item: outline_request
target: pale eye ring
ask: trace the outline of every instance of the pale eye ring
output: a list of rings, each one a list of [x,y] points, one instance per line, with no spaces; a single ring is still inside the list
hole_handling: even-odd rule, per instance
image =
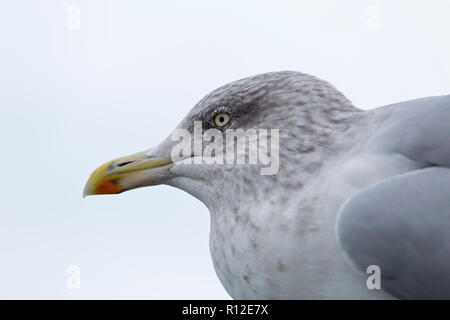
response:
[[[215,115],[213,120],[214,124],[218,127],[221,127],[227,124],[231,119],[231,115],[228,113],[224,112],[220,112]]]

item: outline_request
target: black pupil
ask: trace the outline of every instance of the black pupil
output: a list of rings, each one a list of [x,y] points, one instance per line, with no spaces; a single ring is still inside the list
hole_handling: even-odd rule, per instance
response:
[[[225,119],[224,116],[220,116],[219,118],[219,122],[224,122]]]

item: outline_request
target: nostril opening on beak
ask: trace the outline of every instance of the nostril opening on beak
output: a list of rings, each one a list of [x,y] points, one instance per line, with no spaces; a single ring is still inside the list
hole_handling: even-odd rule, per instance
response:
[[[135,162],[133,161],[128,161],[124,162],[117,164],[117,167],[121,167],[129,164]]]

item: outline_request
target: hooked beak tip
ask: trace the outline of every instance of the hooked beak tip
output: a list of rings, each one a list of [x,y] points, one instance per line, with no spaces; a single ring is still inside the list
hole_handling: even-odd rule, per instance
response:
[[[148,158],[145,151],[136,154],[106,162],[94,171],[90,176],[83,190],[83,198],[90,195],[109,194],[117,194],[125,191],[143,186],[157,184],[169,174],[164,171],[162,174],[158,169],[163,168],[173,162],[168,158]]]

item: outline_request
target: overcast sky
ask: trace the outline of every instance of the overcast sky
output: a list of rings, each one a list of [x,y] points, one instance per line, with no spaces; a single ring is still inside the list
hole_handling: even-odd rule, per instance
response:
[[[163,1],[13,0],[0,3],[0,108],[1,170],[0,197],[0,298],[145,298],[210,299],[229,298],[215,274],[208,249],[209,213],[204,205],[183,191],[165,186],[139,189],[119,195],[82,198],[82,190],[91,171],[105,161],[149,148],[167,136],[196,102],[214,88],[240,78],[269,71],[296,70],[312,74],[331,82],[357,106],[366,109],[414,98],[450,93],[450,44],[448,40],[450,1],[279,1]],[[70,285],[69,265],[82,273],[80,287]]]

